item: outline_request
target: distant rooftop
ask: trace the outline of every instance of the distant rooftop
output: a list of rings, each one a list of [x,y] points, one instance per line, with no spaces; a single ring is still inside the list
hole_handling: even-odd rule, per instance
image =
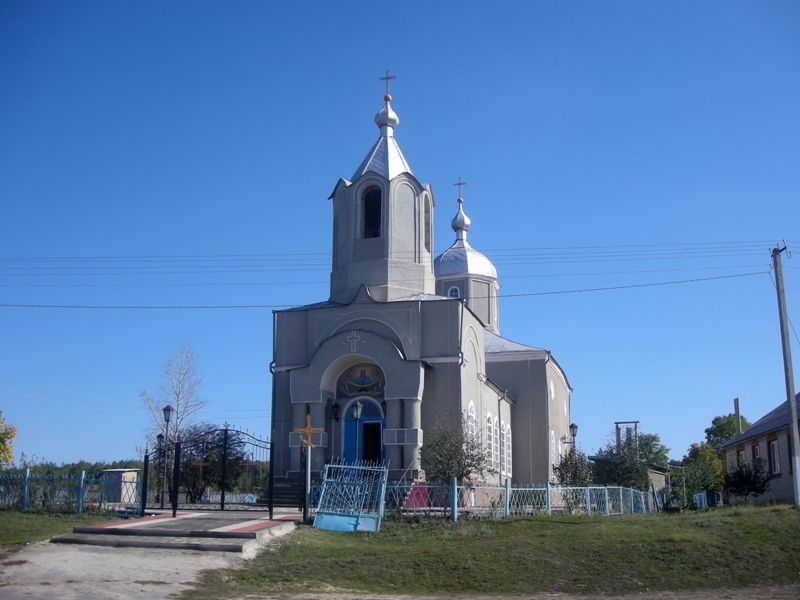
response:
[[[723,448],[730,447],[748,439],[760,436],[783,427],[788,427],[790,419],[788,402],[786,400],[754,423],[747,429],[741,433],[736,435],[723,445]],[[800,392],[795,397],[795,403],[797,407],[800,397]]]

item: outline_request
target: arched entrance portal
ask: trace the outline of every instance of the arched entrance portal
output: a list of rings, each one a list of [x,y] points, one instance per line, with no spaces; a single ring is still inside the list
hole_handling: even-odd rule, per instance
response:
[[[343,440],[344,456],[345,461],[350,462],[356,461],[377,462],[384,460],[384,450],[382,440],[382,433],[385,423],[383,412],[378,404],[371,397],[359,397],[351,402],[347,407],[344,422]],[[356,408],[358,403],[362,404],[360,417],[356,419]]]
[[[361,363],[350,367],[340,375],[337,384],[337,400],[344,408],[342,416],[342,458],[348,462],[358,461],[377,462],[384,460],[383,431],[385,424],[385,415],[381,405],[384,395],[384,376],[380,367],[372,363]]]

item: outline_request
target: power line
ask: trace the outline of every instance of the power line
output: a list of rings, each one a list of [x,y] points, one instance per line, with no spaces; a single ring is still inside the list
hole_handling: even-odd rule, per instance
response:
[[[2,303],[0,308],[55,309],[117,310],[205,310],[262,309],[299,307],[301,305],[291,304],[202,305],[73,305],[51,304],[18,304]],[[754,272],[661,282],[655,282],[615,286],[549,291],[508,294],[497,295],[505,298],[582,293],[665,286],[747,277],[769,273],[767,270]],[[488,298],[476,296],[472,299]]]

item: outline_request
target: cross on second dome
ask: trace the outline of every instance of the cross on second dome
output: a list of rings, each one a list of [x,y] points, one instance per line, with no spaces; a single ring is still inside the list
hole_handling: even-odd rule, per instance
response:
[[[384,76],[380,77],[378,80],[385,81],[386,87],[386,96],[390,96],[390,80],[396,79],[396,75],[389,73],[391,72],[387,69]]]
[[[466,183],[468,182],[463,182],[460,177],[458,177],[458,181],[452,185],[458,187],[458,200],[461,201],[462,199],[462,187],[468,184]]]

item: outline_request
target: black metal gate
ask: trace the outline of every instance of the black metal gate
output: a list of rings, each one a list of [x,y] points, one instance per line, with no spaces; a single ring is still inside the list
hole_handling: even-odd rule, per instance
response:
[[[145,455],[141,509],[142,515],[148,509],[171,507],[174,515],[179,509],[230,510],[269,510],[272,518],[273,506],[272,498],[271,443],[238,429],[224,428],[208,430],[192,438],[167,444]]]

